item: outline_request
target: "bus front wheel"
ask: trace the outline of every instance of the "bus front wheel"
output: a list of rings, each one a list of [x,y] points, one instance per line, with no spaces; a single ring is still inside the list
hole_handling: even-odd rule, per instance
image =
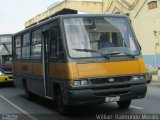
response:
[[[67,114],[69,109],[68,110],[68,106],[64,105],[63,100],[63,98],[61,90],[58,90],[57,95],[57,99],[56,100],[58,111],[63,114]]]
[[[128,101],[121,101],[117,102],[117,103],[119,107],[120,108],[125,109],[129,108],[130,104],[131,104],[131,100],[126,100]]]

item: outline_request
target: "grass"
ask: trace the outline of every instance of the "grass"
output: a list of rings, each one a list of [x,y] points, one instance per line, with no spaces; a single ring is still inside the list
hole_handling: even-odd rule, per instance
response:
[[[151,72],[153,76],[154,75],[158,75],[158,70],[155,70]]]

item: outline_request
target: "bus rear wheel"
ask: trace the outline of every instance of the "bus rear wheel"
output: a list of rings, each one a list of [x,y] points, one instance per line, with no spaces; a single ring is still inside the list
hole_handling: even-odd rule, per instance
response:
[[[126,100],[128,101],[121,101],[117,102],[117,103],[119,107],[119,108],[124,109],[130,108],[129,107],[131,103],[131,100]]]
[[[68,106],[64,105],[63,100],[62,92],[59,90],[58,89],[56,102],[57,104],[57,108],[60,113],[64,114],[68,114],[69,113],[69,109]]]
[[[28,89],[27,85],[25,84],[24,88],[25,86],[25,98],[29,100],[33,99],[32,98],[32,94]]]

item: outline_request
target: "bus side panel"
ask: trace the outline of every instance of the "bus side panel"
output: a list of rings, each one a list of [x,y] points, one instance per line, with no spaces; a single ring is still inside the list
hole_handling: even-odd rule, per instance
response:
[[[22,80],[22,78],[14,73],[13,72],[14,85],[19,88],[24,88]]]
[[[30,91],[35,94],[42,96],[44,96],[45,95],[44,90],[44,85],[43,78],[42,77],[32,76],[32,77],[27,79],[27,83],[29,91]]]
[[[147,73],[147,68],[146,70],[145,62],[143,58],[142,58],[137,61],[139,61],[139,65],[140,67],[141,73]]]
[[[37,61],[38,62],[32,63],[34,62],[17,62],[13,64],[14,68],[13,67],[14,71],[14,82],[17,87],[23,88],[24,86],[24,80],[26,83],[27,87],[30,92],[43,96],[44,94],[44,85],[43,74],[42,67],[43,69],[42,63]]]
[[[49,76],[52,78],[69,79],[77,79],[78,78],[77,65],[76,63],[50,63],[49,66]]]

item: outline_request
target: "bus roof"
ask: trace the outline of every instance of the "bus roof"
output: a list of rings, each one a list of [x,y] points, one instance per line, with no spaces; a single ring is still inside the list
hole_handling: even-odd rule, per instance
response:
[[[0,37],[7,36],[12,36],[12,34],[0,34]]]
[[[59,15],[46,20],[38,23],[23,30],[19,32],[14,34],[13,37],[18,35],[27,31],[29,31],[35,28],[35,27],[39,27],[45,25],[47,23],[51,22],[51,21],[60,19],[69,18],[84,17],[126,17],[127,19],[127,16],[125,15],[120,14],[122,15],[119,14],[68,14],[66,15]]]

